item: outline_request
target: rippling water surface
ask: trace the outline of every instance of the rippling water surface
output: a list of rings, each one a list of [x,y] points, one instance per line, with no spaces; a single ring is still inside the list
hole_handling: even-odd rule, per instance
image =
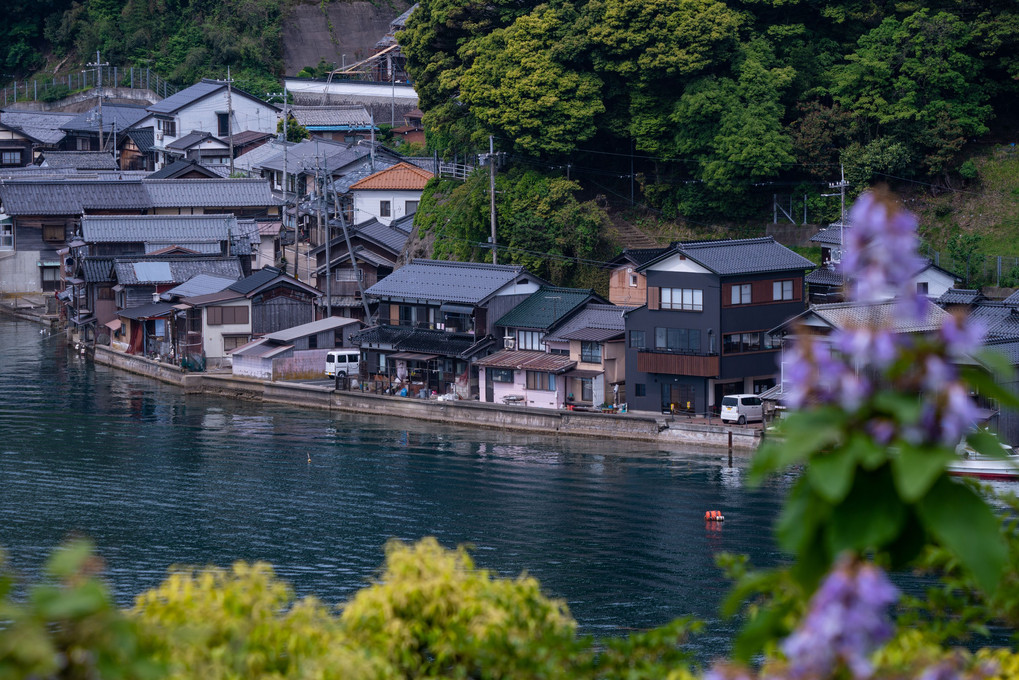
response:
[[[778,558],[770,533],[784,489],[783,479],[756,490],[744,485],[746,460],[738,455],[731,469],[724,449],[665,449],[649,444],[593,439],[528,436],[386,418],[355,417],[183,394],[179,389],[86,362],[36,325],[0,318],[0,542],[17,570],[32,576],[53,547],[72,533],[89,535],[97,544],[119,603],[127,606],[136,594],[159,583],[172,563],[227,565],[236,559],[269,561],[300,595],[315,594],[327,602],[342,602],[377,573],[389,537],[411,540],[433,534],[445,545],[471,544],[478,564],[504,575],[533,574],[549,594],[564,598],[585,631],[603,635],[662,624],[678,616],[694,615],[709,621],[708,631],[695,643],[701,656],[723,653],[735,627],[715,613],[726,586],[712,560],[717,551],[747,552],[758,565],[772,565]],[[727,521],[713,527],[702,520],[706,509],[723,510]]]

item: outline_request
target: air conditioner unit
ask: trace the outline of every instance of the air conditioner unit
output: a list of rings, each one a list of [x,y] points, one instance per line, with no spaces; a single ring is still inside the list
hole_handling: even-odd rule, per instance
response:
[[[162,141],[165,134],[161,131],[157,131],[155,134],[155,139],[158,141]]]
[[[516,342],[514,337],[504,337],[504,349],[515,349]]]

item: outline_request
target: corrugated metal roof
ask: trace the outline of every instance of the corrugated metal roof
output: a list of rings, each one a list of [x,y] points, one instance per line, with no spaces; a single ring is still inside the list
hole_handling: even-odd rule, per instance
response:
[[[529,350],[502,350],[487,357],[475,360],[475,364],[482,367],[507,368],[518,370],[526,370],[562,373],[576,366],[577,362],[572,360],[567,356]]]
[[[595,294],[592,290],[543,286],[539,290],[517,305],[513,309],[496,321],[496,326],[538,329],[549,329],[558,321],[589,301]]]
[[[111,153],[99,151],[43,151],[41,166],[53,168],[70,168],[90,170],[117,170],[118,166]]]
[[[359,323],[357,319],[338,317],[333,316],[292,327],[291,328],[268,334],[264,337],[279,342],[290,342],[296,339],[310,335]]]
[[[165,300],[171,300],[175,298],[186,298],[218,292],[223,290],[236,281],[235,279],[204,274],[199,274],[185,282],[163,293],[160,297]]]
[[[340,144],[325,140],[318,139],[314,140],[305,140],[288,148],[285,159],[282,150],[253,167],[283,171],[285,162],[287,173],[296,173],[306,171],[313,171],[317,168],[324,168],[331,172],[349,165],[370,155],[370,149],[364,146],[348,144]]]
[[[393,166],[369,176],[352,184],[349,190],[423,190],[428,181],[433,177],[432,173],[408,163],[400,162]]]
[[[369,288],[365,293],[370,296],[380,298],[392,297],[466,303],[479,303],[519,276],[526,276],[532,281],[536,279],[519,266],[513,266],[416,259],[411,263],[402,267]]]
[[[164,244],[203,243],[227,241],[232,237],[248,233],[239,228],[236,218],[232,215],[158,215],[106,216],[86,215],[81,218],[81,233],[83,240],[89,243],[118,242],[142,242]]]
[[[141,319],[165,316],[173,311],[173,305],[163,302],[157,302],[117,311],[119,317],[131,319]]]
[[[224,83],[203,79],[203,80],[172,95],[148,107],[148,112],[162,114],[170,114],[226,87]]]
[[[173,281],[169,263],[165,262],[136,262],[130,265],[133,267],[136,282],[146,282],[164,283]]]

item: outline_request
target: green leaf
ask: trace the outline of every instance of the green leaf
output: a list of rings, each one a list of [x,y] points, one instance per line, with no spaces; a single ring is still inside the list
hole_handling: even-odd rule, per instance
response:
[[[74,540],[56,550],[46,564],[46,573],[59,578],[66,578],[80,572],[93,552],[93,545],[87,540]]]
[[[972,368],[965,368],[960,371],[963,379],[970,387],[976,389],[982,397],[996,400],[1000,406],[1014,409],[1019,408],[1019,396],[1003,385],[997,382],[991,375],[980,369]]]
[[[768,474],[784,469],[790,465],[804,461],[812,454],[838,443],[842,435],[842,427],[846,417],[844,413],[835,408],[825,408],[796,413],[785,420],[776,438],[767,442],[755,456],[751,466],[750,477],[751,484],[759,484]]]
[[[864,551],[884,548],[896,539],[906,518],[906,509],[896,492],[889,467],[884,467],[872,472],[861,472],[856,475],[852,489],[844,501],[834,508],[827,532],[827,543],[832,554],[836,555],[846,550]]]
[[[996,350],[992,347],[984,347],[973,353],[973,357],[992,374],[1005,381],[1010,381],[1014,379],[1015,375],[1015,369],[1005,354]]]
[[[981,454],[992,457],[999,458],[1004,458],[1008,452],[1003,448],[999,439],[993,434],[986,430],[978,429],[968,435],[966,439],[968,444],[975,450]]]
[[[902,499],[909,503],[915,502],[925,494],[940,475],[944,473],[945,465],[954,458],[954,452],[943,448],[922,448],[903,443],[897,456],[892,459],[892,469],[896,488]]]
[[[918,514],[926,529],[965,567],[973,574],[981,588],[989,595],[993,595],[997,587],[1006,562],[1007,552],[1000,528],[1000,521],[981,498],[967,485],[953,481],[944,474],[917,505]]]
[[[807,476],[815,491],[823,498],[832,503],[839,503],[845,498],[851,488],[856,461],[852,451],[846,448],[842,448],[833,452],[813,456],[810,460],[807,470]]]
[[[919,420],[922,409],[922,401],[915,396],[885,390],[877,393],[874,398],[874,404],[876,408],[883,412],[894,416],[896,420],[906,423],[914,423]]]

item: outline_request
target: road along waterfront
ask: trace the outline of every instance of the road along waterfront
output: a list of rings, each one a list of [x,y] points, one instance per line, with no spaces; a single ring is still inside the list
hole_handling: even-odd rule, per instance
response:
[[[728,587],[713,562],[717,551],[747,552],[757,565],[772,565],[780,558],[770,535],[788,480],[781,477],[756,490],[744,485],[746,456],[738,451],[731,469],[725,449],[665,447],[654,442],[532,435],[395,418],[313,410],[199,394],[89,362],[35,324],[0,318],[0,506],[0,542],[15,569],[32,578],[53,546],[76,531],[96,541],[119,603],[127,607],[134,595],[159,583],[172,563],[226,565],[237,559],[269,561],[297,592],[339,604],[372,579],[382,562],[384,544],[391,536],[410,541],[433,534],[445,545],[472,544],[478,565],[504,575],[533,574],[549,594],[564,598],[585,632],[604,635],[659,625],[679,616],[694,615],[709,620],[708,632],[693,644],[703,657],[723,653],[737,624],[717,619],[717,605]],[[724,523],[705,523],[704,511],[718,509],[726,516]]]

